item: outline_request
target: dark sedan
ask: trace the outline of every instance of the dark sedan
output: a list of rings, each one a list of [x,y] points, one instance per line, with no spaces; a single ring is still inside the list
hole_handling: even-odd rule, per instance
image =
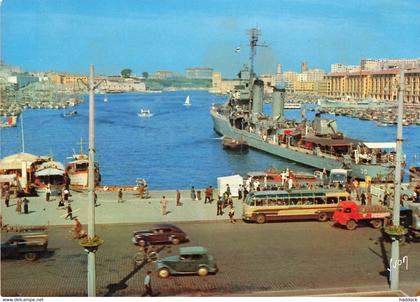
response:
[[[188,237],[186,233],[176,226],[171,224],[158,224],[147,230],[134,232],[133,236],[132,241],[135,245],[144,246],[150,244],[160,244],[171,243],[175,245],[179,244],[179,243],[188,241]]]

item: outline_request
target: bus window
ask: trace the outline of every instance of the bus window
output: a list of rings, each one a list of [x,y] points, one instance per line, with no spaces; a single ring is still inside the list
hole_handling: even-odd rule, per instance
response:
[[[320,197],[316,197],[318,198],[315,198],[316,204],[325,204],[325,199]]]
[[[312,198],[304,198],[303,200],[303,204],[306,205],[312,205],[314,203],[314,199]]]
[[[276,203],[278,205],[285,206],[289,204],[289,199],[286,197],[282,197],[284,198],[277,198]]]
[[[293,205],[298,205],[302,204],[302,199],[300,195],[299,194],[295,194],[290,196],[290,204]]]
[[[344,201],[348,199],[346,196],[340,196],[339,199],[340,201]]]
[[[338,198],[336,197],[328,197],[327,200],[327,204],[333,204],[338,203]]]
[[[255,198],[255,206],[263,206],[264,204],[264,200],[263,200],[259,198]]]

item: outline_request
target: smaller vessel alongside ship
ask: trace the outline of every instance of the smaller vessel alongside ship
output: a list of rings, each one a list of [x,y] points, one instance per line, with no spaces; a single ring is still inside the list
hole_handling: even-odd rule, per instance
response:
[[[223,141],[223,149],[227,150],[236,151],[246,152],[249,150],[249,146],[247,142],[244,140],[240,140],[228,138],[224,138]]]
[[[139,113],[138,114],[139,117],[149,117],[153,116],[153,113],[149,110],[151,109],[141,109]]]

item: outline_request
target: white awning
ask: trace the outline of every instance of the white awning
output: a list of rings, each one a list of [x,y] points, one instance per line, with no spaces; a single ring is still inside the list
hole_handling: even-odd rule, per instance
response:
[[[60,175],[64,175],[64,171],[62,170],[57,169],[53,168],[48,168],[46,169],[40,170],[35,172],[35,176],[37,177],[42,176],[47,176]]]
[[[5,175],[0,175],[0,183],[14,183],[16,180],[16,174],[3,174]]]
[[[364,142],[363,144],[367,147],[371,149],[396,149],[396,142]]]

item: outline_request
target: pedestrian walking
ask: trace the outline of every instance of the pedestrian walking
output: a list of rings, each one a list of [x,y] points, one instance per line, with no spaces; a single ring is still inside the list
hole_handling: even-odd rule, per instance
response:
[[[229,197],[231,194],[231,192],[229,184],[227,184],[226,187],[226,192]]]
[[[211,199],[210,187],[207,187],[205,191],[205,195],[204,204],[208,203],[207,202],[208,200],[209,204]]]
[[[10,195],[10,191],[8,190],[6,190],[5,195],[5,203],[6,207],[9,207]]]
[[[223,201],[220,195],[218,195],[217,206],[217,216],[222,215],[223,215],[223,210],[222,212],[223,205]]]
[[[161,213],[162,215],[166,215],[167,213],[167,208],[168,202],[165,196],[162,196],[162,198],[160,202],[161,209]]]
[[[249,192],[247,187],[245,187],[244,190],[243,199],[245,200]]]
[[[142,295],[144,298],[144,296],[148,296],[152,297],[153,295],[151,281],[151,276],[152,272],[149,270],[146,275],[144,279],[144,284],[145,290]]]
[[[242,200],[243,192],[243,187],[240,183],[239,185],[238,194],[238,200]]]
[[[97,206],[97,194],[98,193],[94,192],[94,205]]]
[[[67,213],[65,217],[65,220],[67,220],[67,218],[70,218],[70,220],[73,220],[72,211],[72,209],[69,203],[66,208]]]
[[[196,192],[194,186],[192,186],[190,196],[191,194],[191,199],[194,200],[196,200]]]
[[[64,196],[64,201],[68,201],[69,199],[69,193],[70,193],[68,189],[66,187],[63,192]]]
[[[181,195],[181,194],[179,190],[176,190],[176,206],[181,206],[181,201],[180,203]]]
[[[16,204],[16,212],[20,215],[22,211],[22,202],[21,198],[18,198]]]
[[[73,234],[73,238],[75,239],[79,239],[81,236],[82,226],[78,218],[75,218],[74,220],[73,229],[72,227]]]
[[[366,205],[366,196],[364,192],[363,193],[362,192],[360,196],[361,204],[362,205]]]
[[[50,184],[48,183],[46,187],[46,202],[49,202],[50,201],[51,191]]]
[[[29,199],[28,201],[25,197],[22,202],[23,202],[24,208],[24,213],[27,214],[29,213],[29,209],[28,207]]]
[[[231,223],[235,223],[234,215],[235,213],[233,205],[231,205],[230,208],[228,215],[229,217],[229,222]]]
[[[64,205],[64,201],[61,195],[58,205],[58,207],[64,207],[65,203]]]
[[[118,191],[117,198],[118,196],[118,203],[123,202],[123,192],[121,187]]]

